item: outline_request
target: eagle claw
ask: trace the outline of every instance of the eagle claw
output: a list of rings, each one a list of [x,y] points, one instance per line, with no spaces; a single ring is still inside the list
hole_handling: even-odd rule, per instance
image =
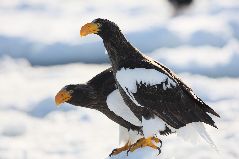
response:
[[[108,156],[111,157],[112,157],[117,150],[118,149],[113,149],[110,155]]]
[[[158,150],[158,152],[157,156],[161,154],[161,146],[157,148]]]
[[[161,153],[162,141],[156,137],[150,137],[148,138],[142,138],[138,140],[137,141],[137,142],[130,146],[127,152],[127,157],[130,151],[131,152],[132,152],[139,148],[142,148],[147,146],[159,151],[158,156]],[[160,146],[159,147],[154,144],[155,143],[160,143]]]
[[[116,155],[124,151],[128,150],[130,146],[129,142],[127,142],[123,147],[114,149],[113,150],[109,156],[112,157],[110,156]]]

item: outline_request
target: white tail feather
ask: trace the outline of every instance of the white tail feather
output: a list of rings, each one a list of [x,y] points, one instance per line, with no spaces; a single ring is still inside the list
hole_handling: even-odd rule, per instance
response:
[[[192,143],[196,143],[198,140],[198,138],[199,136],[207,142],[212,148],[218,152],[218,150],[216,146],[210,136],[207,132],[202,122],[195,122],[188,124],[184,127],[181,128],[177,130],[177,135],[183,138],[184,140],[189,141]]]
[[[207,132],[205,128],[203,123],[199,122],[195,123],[192,123],[194,128],[195,128],[200,136],[211,146],[214,150],[218,152],[217,146],[215,144],[208,133]]]

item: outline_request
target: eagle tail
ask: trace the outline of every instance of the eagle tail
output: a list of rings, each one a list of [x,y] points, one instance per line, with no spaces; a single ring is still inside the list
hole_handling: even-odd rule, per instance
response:
[[[192,143],[197,143],[198,139],[199,136],[207,142],[214,150],[218,152],[217,146],[216,146],[208,133],[207,133],[205,128],[202,122],[192,122],[194,123],[190,123],[183,127],[182,127],[176,131],[177,135],[183,138],[183,139]]]
[[[199,135],[212,147],[215,151],[219,152],[216,145],[215,144],[208,133],[207,132],[202,122],[195,122],[197,123],[192,123],[192,125]]]

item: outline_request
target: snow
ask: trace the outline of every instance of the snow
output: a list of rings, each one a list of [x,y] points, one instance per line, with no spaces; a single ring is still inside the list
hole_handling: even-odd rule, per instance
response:
[[[161,136],[163,142],[162,153],[158,158],[218,159],[222,158],[233,159],[239,158],[238,148],[239,144],[239,70],[239,51],[239,23],[238,19],[239,5],[238,0],[195,0],[192,7],[181,15],[171,16],[170,7],[166,2],[155,0],[149,2],[144,0],[128,1],[94,0],[90,1],[32,0],[1,0],[0,7],[0,65],[0,159],[25,159],[29,158],[40,159],[58,159],[62,158],[73,159],[101,159],[107,158],[113,149],[119,147],[118,125],[111,121],[99,112],[65,104],[59,108],[55,108],[54,97],[56,92],[65,85],[85,82],[101,71],[109,67],[109,64],[84,64],[83,62],[94,63],[108,62],[102,42],[97,36],[79,37],[79,30],[82,25],[98,17],[107,18],[117,23],[125,34],[128,40],[141,51],[158,60],[180,75],[185,83],[191,85],[195,93],[220,114],[222,118],[213,118],[216,122],[218,130],[206,125],[206,129],[217,146],[219,151],[219,155],[204,142],[200,142],[196,145],[185,142],[175,135]],[[126,156],[125,152],[112,158],[120,158],[131,159],[144,157],[148,159],[158,153],[148,148],[144,148]],[[65,64],[72,62],[81,62],[76,64]]]
[[[177,48],[161,48],[156,50],[149,55],[155,59],[163,63],[170,68],[178,72],[187,72],[200,74],[217,77],[224,76],[232,76],[234,77],[239,76],[238,66],[239,54],[239,44],[238,40],[233,39],[228,44],[221,48],[219,47],[206,46],[200,47],[192,47],[183,45]]]
[[[152,151],[152,149],[151,149],[147,147],[145,148],[144,148],[141,150],[137,150],[133,153],[129,153],[128,157],[126,153],[122,153],[116,156],[110,157],[105,159],[116,159],[120,158],[125,159],[123,158],[131,159],[135,159],[139,158],[142,159],[140,158],[145,159],[162,159],[160,158],[167,159],[171,159],[173,158],[164,157],[162,154],[158,155],[158,151],[156,150],[157,151]]]
[[[72,83],[80,83],[85,82],[91,78],[97,73],[109,67],[109,65],[69,64],[68,65],[45,67],[32,67],[24,60],[17,61],[9,58],[0,61],[0,86],[2,94],[0,98],[0,156],[5,159],[40,158],[49,158],[58,159],[63,157],[72,159],[81,158],[95,159],[95,154],[97,154],[97,158],[106,158],[114,148],[119,147],[118,142],[118,126],[102,114],[98,112],[81,108],[73,107],[67,104],[64,105],[60,108],[55,107],[54,100],[54,96],[62,86]],[[239,141],[238,131],[239,111],[238,107],[239,99],[239,79],[228,77],[213,78],[205,76],[186,73],[179,75],[187,84],[191,85],[195,93],[201,97],[207,103],[221,115],[220,119],[214,118],[219,129],[216,129],[206,126],[207,131],[211,136],[220,151],[222,158],[236,159],[239,155],[237,149]],[[175,135],[160,137],[163,141],[162,155],[166,158],[189,158],[198,159],[205,158],[214,159],[219,158],[216,152],[209,147],[205,142],[200,142],[196,145],[192,145],[182,140]],[[136,156],[141,156],[149,148],[144,148],[143,150],[130,154],[128,158],[132,158]],[[157,152],[154,152],[147,155],[151,155]],[[42,114],[36,114],[37,111]],[[124,153],[119,155],[127,155]]]
[[[141,122],[134,114],[130,109],[125,103],[123,99],[120,94],[119,89],[115,90],[111,93],[108,96],[106,101],[107,105],[111,111],[112,111],[117,115],[121,117],[127,121],[137,126],[142,126]]]
[[[196,0],[191,8],[181,16],[171,16],[171,9],[166,0],[165,1],[151,0],[150,3],[144,0],[132,1],[121,1],[113,2],[109,0],[102,0],[80,1],[74,0],[62,2],[61,0],[51,0],[50,2],[46,0],[39,1],[33,0],[15,0],[11,1],[3,0],[0,5],[0,21],[4,22],[0,27],[0,57],[8,55],[14,58],[25,58],[29,60],[31,64],[38,65],[48,65],[61,64],[80,61],[81,62],[96,63],[108,62],[107,55],[104,54],[105,50],[100,38],[96,36],[89,36],[81,39],[79,35],[79,30],[82,25],[98,17],[107,18],[117,23],[125,34],[128,40],[145,53],[150,53],[160,48],[181,48],[182,45],[192,48],[197,47],[203,48],[209,45],[215,49],[224,47],[229,44],[232,39],[239,40],[239,30],[238,13],[239,4],[237,0],[217,1],[219,0]],[[231,70],[235,66],[228,66]],[[222,70],[222,74],[228,72]],[[190,57],[194,55],[194,49],[193,52]],[[237,63],[233,64],[238,67]],[[203,74],[203,70],[199,73]],[[202,64],[201,67],[206,67]]]

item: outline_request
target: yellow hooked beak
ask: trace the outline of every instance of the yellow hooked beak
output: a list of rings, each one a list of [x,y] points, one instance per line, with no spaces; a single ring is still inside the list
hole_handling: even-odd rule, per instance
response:
[[[88,35],[89,34],[98,33],[100,29],[99,30],[100,25],[96,23],[89,23],[85,24],[85,25],[81,27],[80,33],[81,37],[84,36]]]
[[[55,104],[58,106],[61,104],[70,100],[72,96],[71,96],[69,92],[63,89],[64,90],[60,90],[55,97]]]

